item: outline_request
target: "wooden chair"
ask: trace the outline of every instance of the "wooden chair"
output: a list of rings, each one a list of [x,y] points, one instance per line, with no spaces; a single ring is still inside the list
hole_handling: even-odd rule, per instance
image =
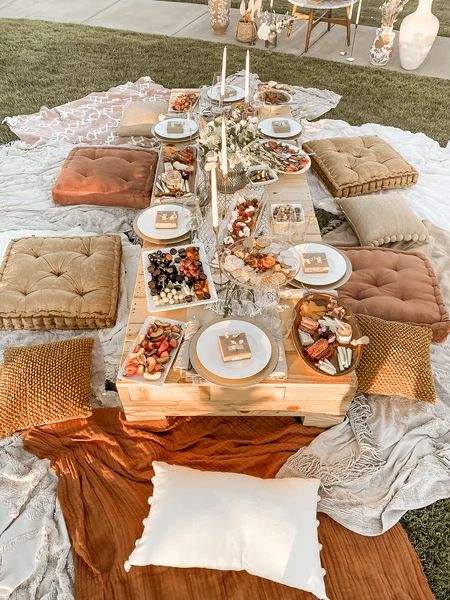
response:
[[[350,13],[352,0],[288,0],[293,5],[292,12],[292,18],[300,20],[308,20],[308,25],[305,46],[305,53],[307,53],[310,46],[311,35],[314,28],[321,22],[327,23],[327,31],[330,31],[332,24],[346,26],[347,45],[350,45],[351,37],[351,24]],[[333,17],[333,10],[345,8],[345,17]],[[288,30],[288,36],[292,34],[293,24]],[[308,15],[299,11],[299,9],[308,10]],[[357,4],[358,0],[353,0],[353,10]]]

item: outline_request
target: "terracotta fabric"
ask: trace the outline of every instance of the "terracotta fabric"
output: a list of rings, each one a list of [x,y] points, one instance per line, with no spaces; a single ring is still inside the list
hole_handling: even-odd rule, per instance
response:
[[[34,237],[15,240],[8,246],[0,272],[0,329],[87,329],[111,327],[115,324],[120,287],[121,255],[122,251],[120,235],[102,235],[75,237]]]
[[[352,264],[353,272],[348,282],[339,289],[339,295],[354,313],[365,314],[387,320],[424,326],[431,328],[434,342],[445,342],[450,330],[450,319],[441,292],[438,280],[429,260],[419,252],[394,250],[382,248],[360,247],[348,249],[342,248]]]
[[[78,147],[72,150],[63,164],[60,173],[52,190],[53,199],[56,204],[67,205],[76,205],[83,204],[109,206],[117,206],[131,208],[144,208],[149,207],[158,157],[158,153],[153,150],[109,147],[94,147]]]
[[[356,370],[358,382],[358,391],[370,394],[378,394],[390,396],[395,395],[414,400],[420,400],[435,403],[436,397],[430,358],[430,347],[432,334],[429,328],[403,323],[388,321],[367,315],[356,315],[362,334],[369,337],[370,343],[365,347]]]
[[[380,137],[376,136],[360,136],[354,137],[331,138],[318,140],[312,140],[303,144],[303,148],[308,152],[314,153],[311,157],[313,170],[323,182],[332,195],[337,198],[363,195],[382,190],[407,187],[417,182],[418,178],[418,173],[399,153]]]
[[[91,414],[91,354],[94,340],[90,338],[64,340],[51,343],[7,348],[4,353],[4,365],[0,375],[0,437],[34,426],[87,416]]]
[[[59,479],[58,494],[74,549],[76,600],[313,600],[313,595],[241,572],[155,567],[135,567],[127,574],[122,567],[143,530],[142,522],[149,512],[148,498],[152,492],[150,463],[156,459],[200,469],[240,472],[265,477],[273,477],[288,457],[313,439],[322,430],[303,427],[290,418],[265,417],[229,418],[205,417],[172,420],[169,426],[161,430],[152,422],[127,424],[117,409],[99,409],[90,418],[29,430],[25,440],[26,448],[43,458],[49,458]],[[353,533],[320,514],[319,538],[323,546],[323,563],[327,573],[325,579],[330,600],[432,600],[433,596],[424,577],[419,561],[402,528],[398,525],[382,536],[370,539]]]

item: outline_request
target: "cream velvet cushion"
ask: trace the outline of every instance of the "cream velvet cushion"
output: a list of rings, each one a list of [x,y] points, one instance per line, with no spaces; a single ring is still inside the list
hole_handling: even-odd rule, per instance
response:
[[[156,100],[154,101],[133,101],[126,105],[123,112],[121,121],[118,130],[118,135],[123,137],[134,136],[152,137],[152,126],[158,122],[160,114],[165,114],[168,109],[168,102],[163,100]]]
[[[381,246],[395,242],[406,241],[426,242],[429,238],[427,229],[408,206],[402,194],[397,192],[390,192],[385,194],[376,194],[347,198],[342,198],[337,201],[345,216],[358,238],[362,246]]]
[[[206,472],[156,461],[152,463],[155,475],[152,480],[154,487],[149,516],[144,521],[144,531],[125,565],[125,570],[129,571],[132,565],[141,566],[148,565],[242,571],[310,592],[321,599],[326,598],[317,532],[317,509],[319,481],[315,479],[288,478],[284,479],[264,479],[237,473]]]

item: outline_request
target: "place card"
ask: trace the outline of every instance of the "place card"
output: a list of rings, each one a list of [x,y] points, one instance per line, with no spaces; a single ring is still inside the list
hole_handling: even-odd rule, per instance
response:
[[[167,126],[167,133],[170,134],[180,134],[184,133],[184,125],[183,121],[168,121]]]
[[[155,229],[176,229],[178,225],[178,213],[175,211],[157,211],[155,217]]]
[[[248,341],[245,333],[239,333],[237,334],[228,334],[224,336],[219,336],[219,344],[223,360],[227,362],[248,359],[252,356]]]
[[[329,270],[329,266],[326,254],[324,253],[301,253],[301,257],[302,265],[304,273],[327,273]]]
[[[272,123],[273,132],[279,134],[290,133],[291,131],[291,127],[288,121],[283,119],[279,119],[281,120],[274,120]]]

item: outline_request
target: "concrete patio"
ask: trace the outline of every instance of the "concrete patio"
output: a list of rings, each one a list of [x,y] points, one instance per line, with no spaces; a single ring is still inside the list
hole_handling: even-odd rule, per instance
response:
[[[206,5],[150,0],[58,0],[0,0],[0,18],[20,18],[82,24],[128,30],[152,34],[160,34],[246,46],[237,42],[234,35],[239,14],[237,9],[232,9],[231,22],[225,35],[219,37],[213,33],[210,26],[208,9]],[[315,29],[313,36],[313,44],[306,56],[341,62],[346,60],[338,53],[344,49],[344,28],[335,25],[328,34],[324,25]],[[426,61],[414,74],[450,79],[450,38],[438,37]],[[293,34],[289,39],[284,32],[279,36],[279,44],[275,51],[299,56],[303,54],[306,29],[306,23],[296,21]],[[366,26],[358,26],[354,49],[355,65],[369,66],[368,51],[374,38],[375,28]],[[393,57],[385,68],[404,72],[400,66],[397,49],[397,38]],[[257,40],[256,47],[264,47],[263,41]]]

